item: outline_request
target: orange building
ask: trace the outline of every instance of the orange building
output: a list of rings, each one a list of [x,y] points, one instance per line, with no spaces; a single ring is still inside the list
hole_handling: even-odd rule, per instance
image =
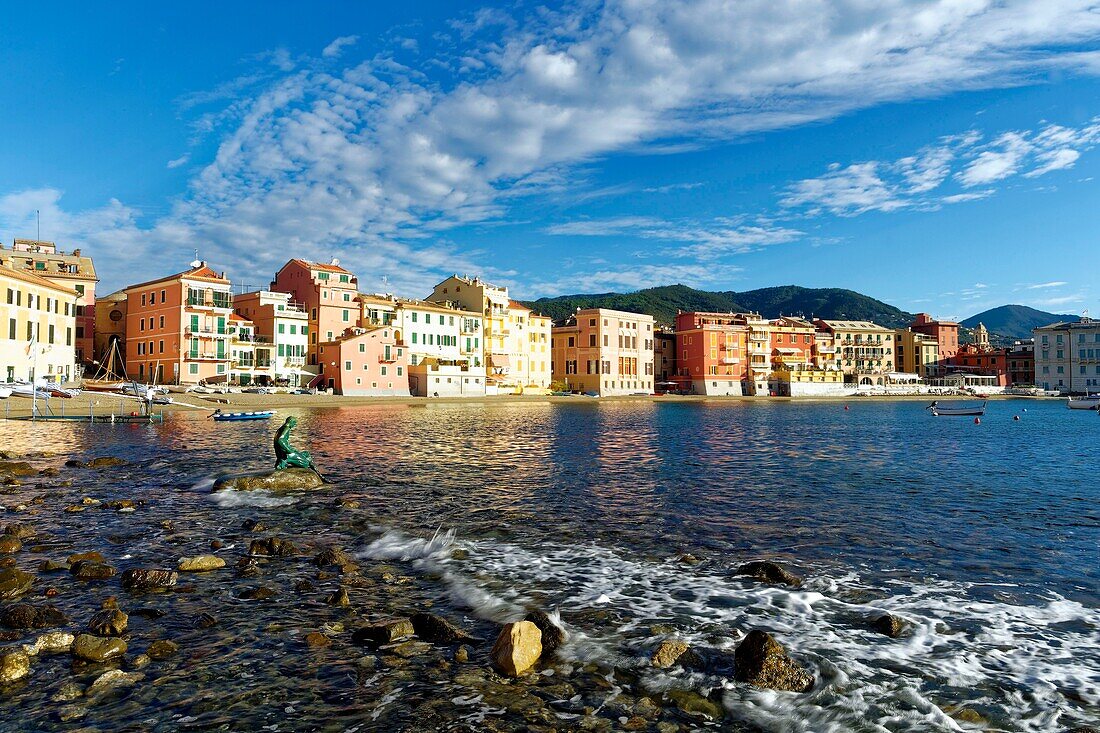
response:
[[[551,340],[551,368],[554,381],[564,383],[570,391],[607,395],[652,394],[654,387],[653,355],[654,322],[652,316],[600,308],[577,310],[565,325],[553,328]]]
[[[746,384],[752,382],[749,348],[750,320],[756,321],[759,317],[753,314],[689,312],[677,314],[675,326],[676,348],[675,374],[669,380],[677,383],[679,390],[696,394],[738,396],[747,393]]]
[[[232,309],[231,283],[225,276],[214,271],[203,261],[190,270],[157,280],[125,287],[126,298],[125,357],[127,374],[130,378],[151,383],[195,384],[204,381],[221,382],[227,380],[230,367],[230,331],[228,324]]]
[[[772,369],[798,370],[811,369],[815,364],[816,329],[813,324],[802,319],[790,317],[780,317],[769,322],[769,328]]]
[[[308,313],[309,347],[308,356],[310,365],[320,364],[318,347],[320,343],[336,341],[348,329],[359,325],[360,305],[357,301],[358,279],[335,260],[326,265],[295,258],[288,261],[276,274],[271,286],[272,291],[289,293]]]
[[[409,396],[408,362],[404,347],[397,343],[396,330],[392,325],[363,328],[357,327],[347,329],[338,339],[318,344],[321,387],[332,389],[335,394],[354,396]]]
[[[959,325],[956,321],[936,320],[926,313],[921,313],[916,315],[915,319],[910,327],[912,331],[930,336],[936,339],[939,347],[939,362],[943,366],[958,353],[959,344],[958,337]]]

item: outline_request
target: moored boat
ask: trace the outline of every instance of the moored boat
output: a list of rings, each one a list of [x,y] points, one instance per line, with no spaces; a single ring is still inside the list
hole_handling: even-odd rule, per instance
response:
[[[12,395],[12,389],[8,387],[0,387],[0,399],[6,399]]]
[[[986,406],[986,402],[983,402],[979,405],[969,405],[960,403],[945,405],[941,405],[939,401],[935,401],[926,408],[930,410],[933,416],[981,416],[985,414]]]
[[[240,421],[263,420],[269,419],[275,415],[275,410],[228,413],[223,413],[220,409],[215,411],[211,416],[214,421]]]
[[[1095,394],[1078,397],[1070,397],[1066,404],[1069,409],[1090,410],[1096,410],[1100,405],[1100,395]]]

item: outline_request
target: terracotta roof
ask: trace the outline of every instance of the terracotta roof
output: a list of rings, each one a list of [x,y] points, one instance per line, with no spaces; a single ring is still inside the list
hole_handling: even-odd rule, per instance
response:
[[[315,269],[340,273],[351,274],[349,271],[339,266],[308,261],[300,258],[292,258],[289,262],[295,262],[309,269]]]
[[[531,312],[531,309],[527,307],[519,301],[509,299],[509,308]]]
[[[21,280],[28,283],[42,287],[47,287],[66,294],[76,296],[77,292],[75,290],[56,283],[46,278],[24,270],[12,268],[6,266],[0,265],[0,275],[6,276]]]
[[[206,280],[221,283],[229,284],[230,280],[220,277],[216,271],[205,264],[180,273],[125,287],[123,291],[127,291],[155,284],[184,278]]]

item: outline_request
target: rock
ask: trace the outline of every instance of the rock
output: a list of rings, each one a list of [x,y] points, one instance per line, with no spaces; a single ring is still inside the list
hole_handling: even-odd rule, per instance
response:
[[[473,637],[444,618],[433,614],[420,612],[412,615],[410,619],[416,634],[422,640],[434,643],[456,643],[478,641]]]
[[[276,590],[265,586],[258,586],[260,587],[245,590],[239,593],[237,597],[243,600],[265,600],[276,595]]]
[[[88,624],[88,631],[98,636],[120,636],[125,633],[128,625],[128,615],[123,611],[116,609],[106,609],[95,614]]]
[[[152,642],[146,652],[151,659],[159,661],[169,658],[179,652],[179,645],[169,640],[160,639]]]
[[[97,551],[89,551],[87,552],[75,553],[70,555],[67,559],[67,563],[70,565],[83,561],[93,561],[99,563],[105,563],[106,560],[102,554]]]
[[[276,556],[283,557],[294,556],[300,554],[298,549],[295,545],[288,541],[283,540],[277,537],[268,537],[270,538],[253,540],[250,544],[249,549],[249,554],[259,556]]]
[[[548,655],[552,653],[566,641],[566,632],[546,613],[537,609],[531,609],[523,619],[535,624],[542,633],[541,639],[543,652]]]
[[[955,719],[967,723],[978,725],[984,725],[988,722],[981,714],[970,708],[963,707],[948,712]]]
[[[329,595],[326,599],[326,603],[331,606],[346,607],[351,605],[351,604],[347,589],[342,587]]]
[[[0,536],[0,554],[14,554],[22,549],[22,544],[18,538],[8,535]]]
[[[127,461],[121,458],[110,456],[106,456],[104,457],[97,457],[93,459],[85,465],[86,467],[97,468],[103,468],[128,465]]]
[[[453,658],[456,663],[464,664],[469,662],[470,655],[472,650],[468,645],[460,645],[454,652]]]
[[[900,637],[906,626],[906,622],[901,618],[887,613],[874,617],[871,621],[871,628],[878,633],[894,638]]]
[[[17,597],[29,590],[34,581],[34,576],[15,568],[0,569],[0,599],[9,599]]]
[[[86,462],[76,459],[70,459],[65,461],[64,466],[72,468],[84,468],[88,466]]]
[[[116,568],[101,562],[92,560],[83,560],[75,563],[70,566],[70,572],[76,579],[85,581],[98,580],[105,580],[113,577],[116,573]]]
[[[536,664],[542,653],[542,631],[531,621],[520,621],[504,625],[490,653],[490,657],[494,665],[501,673],[517,678]]]
[[[65,632],[50,632],[39,636],[33,644],[24,645],[24,649],[29,655],[34,656],[44,653],[47,654],[56,654],[70,651],[75,638],[71,633]]]
[[[166,612],[154,607],[141,607],[128,612],[133,616],[155,620],[165,616]]]
[[[736,679],[743,682],[747,682],[757,687],[794,692],[806,692],[813,686],[814,680],[813,676],[790,659],[782,646],[769,634],[760,630],[753,630],[748,633],[735,651]]]
[[[339,567],[342,571],[347,572],[357,569],[357,565],[353,559],[342,550],[335,548],[330,548],[321,552],[314,558],[313,562],[317,567],[322,568],[333,566]]]
[[[359,645],[379,646],[412,636],[416,632],[412,623],[408,618],[398,618],[379,622],[353,631],[352,643]]]
[[[59,609],[52,605],[37,606],[22,603],[12,605],[0,610],[0,625],[15,629],[33,629],[60,626],[68,623],[68,618]]]
[[[33,537],[37,534],[34,528],[22,523],[11,523],[6,526],[3,533],[4,535],[11,536],[21,539],[25,539]]]
[[[762,582],[773,584],[782,584],[792,586],[801,586],[802,578],[788,571],[777,563],[770,561],[754,561],[740,565],[737,570],[737,575],[749,576]]]
[[[182,572],[204,572],[224,568],[226,563],[223,559],[213,555],[199,555],[190,557],[182,557],[179,561],[178,566],[178,570]]]
[[[261,520],[247,519],[242,524],[242,530],[249,532],[260,532],[265,530],[266,527]]]
[[[149,665],[152,660],[147,654],[139,654],[132,659],[130,663],[131,668],[135,669],[139,669]]]
[[[0,473],[6,474],[12,476],[31,476],[36,474],[37,472],[30,463],[23,461],[0,461]]]
[[[221,540],[214,539],[210,541],[210,546],[212,550],[219,550],[223,548],[224,544]]]
[[[216,627],[219,623],[218,618],[209,612],[202,612],[195,617],[193,621],[193,626],[198,629],[206,629]]]
[[[129,569],[122,575],[121,582],[124,587],[130,590],[148,590],[165,588],[175,586],[178,581],[178,572],[161,569]]]
[[[288,468],[277,470],[272,470],[254,473],[226,476],[218,479],[213,486],[213,491],[222,491],[226,490],[245,491],[261,490],[272,491],[290,491],[316,489],[324,485],[324,481],[315,470],[303,468]]]
[[[90,662],[103,662],[121,656],[126,653],[127,645],[122,639],[107,637],[101,637],[89,634],[80,634],[75,638],[71,650],[73,655],[78,658]]]
[[[83,688],[78,684],[71,682],[67,682],[62,685],[52,699],[58,702],[69,702],[83,696]]]
[[[2,650],[0,654],[0,684],[8,684],[19,680],[30,674],[30,656],[23,650]]]
[[[45,560],[40,563],[38,568],[40,572],[45,573],[57,572],[70,570],[70,563],[51,560]]]
[[[87,696],[91,696],[102,693],[113,688],[132,686],[143,679],[145,675],[140,673],[128,673],[121,670],[114,669],[105,672],[95,679],[86,691]]]
[[[651,657],[652,666],[663,669],[678,665],[688,668],[701,666],[702,660],[697,653],[691,650],[687,642],[679,639],[666,639],[659,644]]]
[[[690,715],[701,715],[713,720],[721,720],[724,715],[724,710],[721,705],[693,691],[687,690],[671,690],[666,693],[679,710]]]
[[[312,632],[307,634],[304,639],[307,645],[312,648],[323,648],[331,645],[331,640],[323,634],[319,632]]]

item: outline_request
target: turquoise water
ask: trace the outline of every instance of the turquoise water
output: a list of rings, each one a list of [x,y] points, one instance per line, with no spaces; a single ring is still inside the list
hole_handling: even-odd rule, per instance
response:
[[[309,496],[209,495],[215,473],[267,467],[275,423],[216,424],[192,414],[171,415],[162,427],[0,424],[0,444],[25,449],[126,457],[135,465],[103,472],[78,472],[45,505],[0,517],[34,522],[50,538],[18,558],[22,568],[81,549],[104,549],[122,569],[133,564],[169,564],[221,537],[231,564],[248,545],[240,523],[256,518],[302,545],[338,545],[359,555],[365,571],[351,610],[335,611],[291,588],[302,567],[269,568],[259,579],[281,594],[272,603],[240,603],[231,570],[194,579],[195,592],[157,599],[168,615],[135,630],[134,650],[146,635],[180,638],[192,651],[185,666],[146,668],[147,683],[86,707],[84,724],[104,726],[122,720],[159,729],[218,729],[226,712],[205,704],[198,685],[229,690],[246,682],[251,692],[232,708],[237,729],[401,728],[444,686],[442,701],[467,698],[460,682],[418,669],[386,675],[365,689],[346,642],[311,652],[307,682],[285,668],[300,664],[302,635],[327,623],[354,623],[427,605],[488,637],[531,604],[557,611],[572,637],[553,671],[587,697],[616,697],[576,677],[587,663],[630,676],[623,695],[661,695],[674,687],[696,690],[724,704],[727,724],[754,730],[952,730],[967,726],[944,713],[968,707],[997,730],[1053,731],[1100,720],[1100,497],[1095,470],[1100,420],[1095,413],[1066,410],[1062,401],[993,401],[979,426],[970,418],[935,418],[911,401],[793,402],[602,402],[388,406],[300,411],[296,443],[312,451],[331,486]],[[721,665],[699,672],[654,670],[645,665],[659,624],[715,655],[729,654],[749,628],[767,628],[819,678],[808,695],[764,693],[734,683]],[[41,661],[34,679],[0,700],[35,720],[56,722],[57,706],[48,696],[62,680],[61,662]],[[441,727],[522,724],[522,714],[496,713],[485,697],[437,711]],[[738,563],[757,558],[776,559],[807,578],[800,589],[766,587],[733,575]],[[149,499],[134,514],[59,511],[84,496]],[[90,599],[123,592],[108,583],[101,588],[64,590],[56,602],[76,618],[89,616]],[[888,639],[866,629],[866,618],[887,610],[912,622],[903,639]],[[187,620],[212,606],[223,620],[216,631],[195,632]],[[43,492],[27,482],[0,499],[9,509]],[[396,591],[370,574],[381,563],[409,581]],[[564,715],[548,724],[568,729],[575,720]],[[358,502],[356,508],[336,508],[337,496]],[[678,561],[684,552],[703,560],[690,566]]]

